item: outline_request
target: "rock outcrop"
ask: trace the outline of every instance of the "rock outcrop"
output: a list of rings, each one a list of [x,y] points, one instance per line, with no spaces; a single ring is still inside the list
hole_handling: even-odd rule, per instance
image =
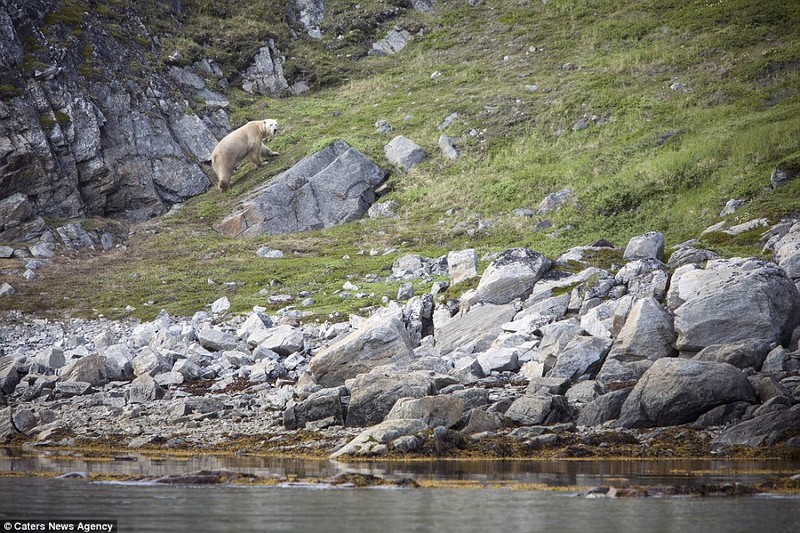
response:
[[[365,214],[376,198],[375,189],[385,180],[385,173],[361,153],[340,139],[320,151],[305,158],[289,169],[253,191],[216,228],[230,237],[251,237],[259,235],[297,232],[330,227],[360,218]]]
[[[0,7],[0,52],[4,91],[0,109],[0,199],[19,193],[25,195],[35,215],[64,218],[95,216],[141,220],[165,213],[168,208],[206,190],[211,183],[202,165],[215,145],[217,137],[229,129],[226,98],[207,89],[204,80],[187,68],[161,75],[146,57],[156,47],[156,35],[150,34],[135,10],[111,32],[94,10],[83,10],[71,17],[59,17],[60,3],[50,0],[10,0]],[[165,19],[174,16],[169,6],[157,3],[150,7],[161,10]],[[204,101],[201,113],[187,107],[187,101]]]

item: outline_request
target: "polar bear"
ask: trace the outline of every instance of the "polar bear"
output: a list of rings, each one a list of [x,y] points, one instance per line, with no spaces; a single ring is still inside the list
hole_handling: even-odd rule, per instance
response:
[[[262,155],[275,156],[280,155],[262,144],[278,133],[278,125],[275,119],[266,119],[257,121],[250,121],[227,135],[218,143],[211,155],[212,166],[219,180],[219,188],[224,192],[229,188],[231,176],[235,167],[246,157],[258,167],[262,165]]]

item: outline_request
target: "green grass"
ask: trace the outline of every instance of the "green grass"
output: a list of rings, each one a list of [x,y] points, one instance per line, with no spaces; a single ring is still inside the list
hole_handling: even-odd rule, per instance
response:
[[[189,201],[179,214],[162,222],[159,234],[133,239],[127,260],[110,260],[82,284],[51,281],[69,300],[52,296],[37,305],[111,314],[129,304],[137,307],[136,316],[150,318],[163,308],[174,314],[190,314],[226,294],[237,312],[266,302],[264,294],[312,292],[318,320],[336,311],[357,312],[396,294],[397,283],[361,287],[371,298],[343,300],[336,292],[348,278],[358,286],[368,272],[385,277],[393,260],[404,252],[434,257],[471,246],[480,254],[523,245],[554,257],[569,248],[603,238],[623,247],[631,236],[654,230],[665,232],[668,246],[696,236],[714,222],[728,198],[744,198],[750,203],[728,220],[730,225],[765,216],[774,221],[800,211],[800,185],[793,183],[775,191],[768,189],[770,173],[780,163],[800,159],[800,42],[794,36],[800,24],[800,4],[775,0],[640,0],[623,3],[611,0],[487,0],[475,8],[455,0],[440,0],[430,15],[400,8],[396,1],[363,0],[360,12],[350,0],[327,1],[322,40],[291,39],[281,1],[261,0],[248,2],[188,0],[184,2],[183,29],[164,37],[161,60],[179,48],[187,63],[205,56],[217,60],[230,81],[231,125],[261,117],[277,118],[284,131],[270,143],[282,155],[260,169],[244,164],[227,195],[214,189]],[[365,220],[324,231],[240,241],[225,238],[212,230],[243,194],[333,140],[342,138],[389,171],[390,193],[384,198],[399,202],[399,220]],[[269,37],[286,57],[285,72],[309,80],[314,90],[301,97],[278,99],[249,95],[236,88],[240,74]],[[407,175],[390,167],[382,147],[399,133],[420,144],[431,156]],[[705,235],[700,244],[725,255],[760,255],[759,235],[751,232],[735,238],[722,234]],[[384,58],[363,57],[373,41],[399,23],[415,36],[400,54]],[[577,200],[553,213],[524,220],[511,215],[516,207],[536,207],[546,195],[568,186]],[[459,160],[446,160],[437,153],[438,124],[453,111],[460,116],[445,132],[461,139]],[[254,255],[260,245],[284,250],[288,257],[268,262]],[[482,219],[492,220],[491,229],[471,235],[465,231]],[[383,119],[393,124],[393,133],[377,134],[373,123]],[[544,218],[553,224],[547,231],[533,232],[533,225]],[[388,256],[358,253],[370,249],[398,251]],[[585,116],[591,126],[574,132],[573,125]],[[684,90],[671,90],[673,82],[683,83]]]

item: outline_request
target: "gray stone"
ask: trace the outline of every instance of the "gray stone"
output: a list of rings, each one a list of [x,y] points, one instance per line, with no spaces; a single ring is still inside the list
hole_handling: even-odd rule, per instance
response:
[[[394,441],[404,436],[411,436],[422,432],[429,428],[422,420],[416,419],[410,420],[387,420],[376,425],[364,431],[340,449],[330,455],[330,459],[337,459],[343,456],[353,456],[370,455],[376,452],[377,445],[386,444]]]
[[[725,217],[734,213],[739,209],[745,205],[746,205],[747,201],[743,199],[729,199],[726,203],[719,215],[720,218]]]
[[[4,282],[0,287],[0,297],[10,296],[14,294],[15,294],[16,290],[12,285],[7,282]]]
[[[148,374],[142,374],[132,381],[128,387],[127,394],[128,402],[132,404],[135,403],[147,403],[151,401],[160,399],[164,397],[165,392],[163,388],[157,384],[153,377]]]
[[[699,249],[686,246],[688,247],[682,247],[672,253],[669,258],[667,265],[669,269],[674,270],[681,266],[689,264],[703,265],[710,260],[718,259],[719,255],[711,251],[703,249]]]
[[[619,270],[615,276],[615,282],[626,285],[629,293],[638,298],[651,297],[661,301],[666,294],[669,278],[666,265],[658,259],[651,258],[634,260],[628,263]]]
[[[562,206],[567,202],[573,200],[573,189],[565,188],[554,193],[548,194],[540,203],[537,209],[538,214],[546,214],[556,210]]]
[[[0,408],[0,444],[6,444],[19,435],[19,432],[14,425],[12,421],[12,407]]]
[[[203,328],[198,334],[198,341],[200,345],[209,350],[214,351],[234,350],[239,345],[239,339],[233,334],[212,328]]]
[[[409,170],[420,163],[427,157],[427,153],[419,146],[409,139],[401,135],[398,135],[384,147],[384,154],[389,162],[405,171]]]
[[[786,272],[789,277],[794,280],[800,279],[800,223],[793,224],[788,232],[774,243],[775,254],[774,259]]]
[[[395,27],[388,32],[385,37],[373,43],[371,49],[367,54],[378,56],[392,55],[402,50],[412,38],[411,34],[407,31],[399,27]]]
[[[675,327],[678,337],[675,345],[679,350],[696,351],[713,344],[728,344],[751,339],[758,339],[777,344],[784,344],[788,342],[794,329],[800,322],[800,293],[784,271],[771,263],[756,259],[734,259],[710,261],[705,269],[696,269],[685,272],[672,284],[670,304],[678,307],[674,309]]]
[[[614,352],[621,356],[653,360],[674,355],[673,344],[676,338],[672,317],[654,298],[646,297],[636,301],[630,311],[621,330],[614,341]]]
[[[599,396],[592,401],[581,408],[576,423],[580,426],[597,426],[609,421],[617,419],[619,417],[623,404],[632,390],[631,388],[627,388],[610,392],[606,394]]]
[[[368,371],[376,366],[391,362],[413,359],[414,355],[410,339],[401,321],[396,318],[388,318],[377,316],[366,321],[361,328],[335,341],[332,345],[313,356],[310,362],[310,369],[317,383],[325,387],[334,387],[344,384],[345,380]]]
[[[519,352],[515,349],[511,348],[495,347],[480,353],[477,357],[477,361],[480,365],[484,375],[488,375],[492,372],[512,371],[515,372],[519,369]]]
[[[515,400],[505,412],[505,416],[518,424],[526,426],[553,424],[570,420],[574,414],[574,410],[569,405],[564,396],[541,393],[533,395],[525,395]]]
[[[443,134],[441,134],[438,140],[437,144],[440,150],[445,157],[452,160],[458,159],[459,154],[455,146],[458,140]]]
[[[273,324],[269,316],[262,313],[255,312],[250,314],[243,324],[236,330],[236,335],[241,339],[248,342],[252,346],[256,346],[259,342],[258,337],[254,338],[253,342],[248,341],[252,335],[264,335]]]
[[[482,409],[475,408],[470,410],[467,414],[465,427],[461,431],[465,434],[473,434],[496,431],[502,429],[506,426],[506,420],[504,416],[499,413],[493,412],[488,412]]]
[[[15,427],[21,432],[27,434],[37,425],[37,420],[33,411],[28,408],[17,408],[12,415],[12,419]]]
[[[105,358],[99,355],[90,355],[75,360],[64,367],[61,373],[61,380],[66,381],[87,382],[94,386],[99,386],[103,385],[109,381],[106,369],[106,363]]]
[[[577,336],[570,341],[558,355],[554,367],[547,373],[547,377],[567,378],[577,382],[581,377],[593,377],[600,367],[606,354],[611,346],[611,340],[593,336]]]
[[[374,219],[395,219],[400,217],[396,212],[399,206],[397,202],[393,200],[375,203],[371,206],[369,208],[367,212],[369,218]]]
[[[250,237],[267,234],[290,233],[331,227],[360,218],[375,200],[375,189],[385,180],[385,173],[362,154],[340,139],[318,152],[305,158],[291,168],[281,173],[251,192],[216,228],[230,237]]]
[[[20,375],[17,366],[12,357],[8,356],[2,356],[0,359],[0,391],[5,394],[11,394],[17,386],[20,380]]]
[[[538,252],[522,248],[517,248],[504,251],[495,259],[483,273],[475,293],[470,299],[471,303],[505,304],[519,298],[525,299],[531,292],[534,285],[551,267],[551,261]]]
[[[720,363],[671,358],[663,358],[654,362],[636,385],[624,404],[619,418],[616,423],[620,427],[656,427],[677,425],[693,422],[702,414],[720,405],[740,401],[755,402],[756,398],[752,387],[741,371],[726,363]]]
[[[797,429],[800,425],[800,403],[788,409],[770,412],[752,419],[738,423],[726,430],[712,441],[712,445],[723,446],[734,446],[738,445],[751,446],[769,446],[784,442],[797,434]]]
[[[293,353],[302,351],[304,348],[304,342],[302,330],[289,325],[281,325],[276,327],[270,328],[260,333],[252,335],[247,339],[249,343],[255,341],[260,349],[265,349],[270,350],[280,355],[287,356]]]
[[[62,368],[66,363],[66,359],[62,350],[54,347],[49,347],[38,353],[34,360],[38,366],[41,373],[52,373],[54,370]]]
[[[253,59],[253,63],[246,71],[242,77],[242,88],[245,92],[271,96],[286,96],[289,86],[283,71],[283,59],[273,40],[269,39],[267,46],[262,47]]]
[[[656,259],[660,261],[664,261],[664,251],[665,239],[663,234],[659,232],[649,232],[645,234],[631,238],[623,254],[623,259],[630,261],[645,259]]]
[[[751,404],[744,401],[738,401],[716,407],[708,411],[699,417],[691,426],[702,428],[708,428],[726,425],[737,422],[742,418]]]
[[[340,387],[334,387],[311,393],[303,400],[288,407],[283,415],[284,426],[288,429],[301,429],[306,427],[308,423],[333,418],[334,425],[343,425],[345,409],[341,397],[347,392]]]
[[[295,24],[299,24],[306,33],[311,37],[315,39],[322,39],[321,26],[324,19],[325,9],[325,4],[324,0],[294,0],[286,6],[291,19]]]
[[[500,334],[500,326],[512,318],[516,311],[515,306],[510,305],[482,305],[471,308],[468,313],[453,317],[441,325],[435,323],[435,335],[436,345],[440,353],[444,356],[456,350],[469,353],[485,351]]]
[[[55,385],[54,390],[59,397],[66,398],[85,395],[93,391],[91,383],[80,381],[70,381],[66,382],[57,382]]]
[[[134,359],[131,361],[133,372],[136,376],[148,375],[152,377],[158,374],[172,370],[172,361],[163,355],[160,351],[146,347],[141,349]]]
[[[448,395],[439,395],[435,396],[427,396],[420,398],[401,398],[397,400],[385,420],[400,419],[422,419],[430,429],[439,426],[450,428],[457,424],[461,419],[465,403],[463,399]]]
[[[761,369],[765,359],[774,346],[772,343],[759,339],[748,339],[737,343],[729,344],[717,344],[708,346],[695,355],[693,359],[707,361],[724,362],[741,369],[752,368],[757,371]]]
[[[478,258],[475,249],[464,249],[466,250],[454,251],[449,252],[447,256],[448,272],[450,279],[450,283],[454,285],[475,277],[477,277],[477,270]]]
[[[347,411],[346,422],[347,427],[360,427],[374,425],[384,420],[391,410],[397,400],[401,398],[419,398],[436,393],[435,379],[431,372],[423,371],[414,371],[403,374],[397,373],[377,373],[361,374],[348,383],[351,393],[350,404]]]

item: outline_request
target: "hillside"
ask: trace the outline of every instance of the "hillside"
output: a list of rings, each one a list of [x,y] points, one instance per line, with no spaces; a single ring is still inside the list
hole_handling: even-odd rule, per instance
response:
[[[527,247],[553,257],[570,248],[603,239],[623,248],[630,237],[649,231],[663,231],[670,246],[694,237],[716,222],[728,199],[744,199],[745,205],[726,218],[728,226],[764,216],[774,223],[800,211],[800,179],[776,189],[769,187],[772,170],[800,166],[800,44],[795,35],[800,23],[800,6],[775,0],[665,1],[476,1],[437,0],[430,11],[412,8],[412,2],[326,0],[318,38],[298,32],[297,14],[287,14],[281,2],[185,1],[177,15],[159,19],[162,7],[152,1],[135,7],[123,0],[90,3],[109,18],[128,9],[139,9],[142,22],[158,43],[157,52],[141,55],[143,76],[213,58],[226,79],[207,84],[227,97],[230,126],[257,118],[276,118],[284,128],[269,146],[282,154],[260,169],[243,164],[227,194],[213,188],[186,201],[177,213],[133,225],[126,245],[101,253],[59,251],[52,265],[31,282],[15,282],[16,295],[0,300],[0,310],[18,309],[39,314],[152,318],[163,308],[173,315],[189,315],[225,295],[236,313],[260,304],[274,311],[288,303],[268,296],[289,295],[293,305],[310,296],[310,320],[359,311],[396,296],[399,282],[383,278],[394,260],[407,252],[435,258],[454,250],[476,248],[479,257],[510,247]],[[398,219],[366,219],[328,230],[244,240],[225,238],[213,228],[249,190],[336,139],[344,139],[389,172],[387,200],[397,201]],[[243,92],[240,83],[253,57],[270,39],[286,58],[283,67],[287,80],[310,87],[297,96],[267,96]],[[704,235],[698,245],[726,255],[761,255],[760,229],[732,237],[718,231]],[[390,167],[382,148],[400,133],[426,149],[430,157],[406,174]],[[411,40],[396,55],[369,56],[372,44],[396,26],[409,32]],[[537,212],[545,196],[568,188],[570,200],[548,213]],[[443,158],[436,144],[442,132],[458,139],[458,159]],[[364,298],[345,298],[338,292],[347,280],[363,288]],[[264,246],[285,252],[282,260],[263,260],[254,253]],[[189,102],[191,113],[205,113],[202,102]],[[393,131],[381,134],[375,124],[384,119]],[[618,258],[612,253],[596,259],[602,266]],[[5,85],[4,102],[18,94]],[[416,289],[428,291],[431,280],[424,280]],[[439,127],[456,112],[451,125]]]

